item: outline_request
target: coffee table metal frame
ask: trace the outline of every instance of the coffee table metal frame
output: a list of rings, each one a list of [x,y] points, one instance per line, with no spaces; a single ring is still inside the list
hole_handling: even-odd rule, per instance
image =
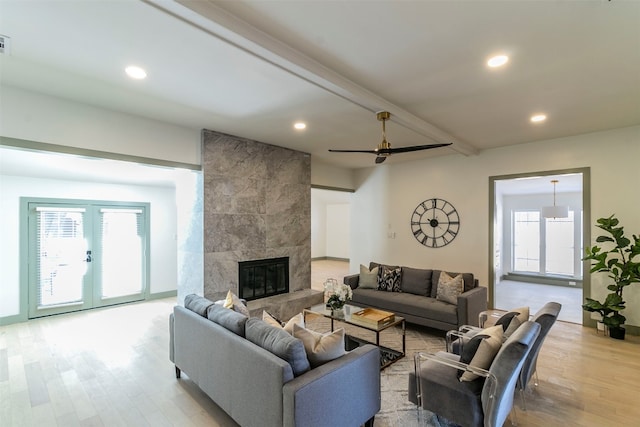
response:
[[[334,332],[334,321],[338,321],[342,322],[371,331],[375,332],[376,338],[376,346],[383,348],[380,344],[380,333],[385,330],[394,326],[401,325],[402,331],[402,351],[399,359],[406,355],[406,337],[405,320],[403,317],[395,315],[395,321],[378,327],[358,321],[352,318],[351,314],[360,311],[363,307],[346,304],[340,314],[336,314],[329,309],[327,309],[325,304],[318,304],[303,310],[303,314],[306,323],[306,317],[307,313],[323,316],[330,319],[331,323],[331,331]],[[396,352],[398,350],[388,349]],[[386,365],[380,368],[388,366]]]

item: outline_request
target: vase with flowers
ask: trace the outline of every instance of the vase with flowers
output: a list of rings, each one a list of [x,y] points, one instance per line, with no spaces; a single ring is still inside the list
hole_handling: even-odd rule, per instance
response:
[[[352,296],[352,291],[351,287],[345,284],[338,284],[335,279],[329,279],[325,284],[325,292],[328,297],[326,303],[327,308],[333,311],[338,311],[342,310],[347,301],[351,300]]]

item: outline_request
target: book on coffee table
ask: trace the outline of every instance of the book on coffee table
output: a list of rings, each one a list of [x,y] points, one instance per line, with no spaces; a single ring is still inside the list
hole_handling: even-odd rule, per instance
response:
[[[374,327],[381,327],[389,324],[395,322],[395,315],[394,313],[381,310],[373,308],[365,308],[356,312],[351,314],[351,319],[364,324],[370,325]]]

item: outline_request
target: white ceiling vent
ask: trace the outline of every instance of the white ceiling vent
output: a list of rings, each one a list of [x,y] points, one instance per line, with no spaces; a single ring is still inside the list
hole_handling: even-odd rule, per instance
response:
[[[10,51],[11,41],[10,37],[3,35],[0,34],[0,54],[10,54]]]

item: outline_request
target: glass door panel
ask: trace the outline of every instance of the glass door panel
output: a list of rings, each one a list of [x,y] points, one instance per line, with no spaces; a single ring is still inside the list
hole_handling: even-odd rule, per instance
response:
[[[89,260],[86,233],[88,226],[86,219],[86,208],[74,206],[48,206],[29,204],[32,251],[30,275],[31,279],[30,318],[85,308],[87,295],[90,291],[88,284]]]

